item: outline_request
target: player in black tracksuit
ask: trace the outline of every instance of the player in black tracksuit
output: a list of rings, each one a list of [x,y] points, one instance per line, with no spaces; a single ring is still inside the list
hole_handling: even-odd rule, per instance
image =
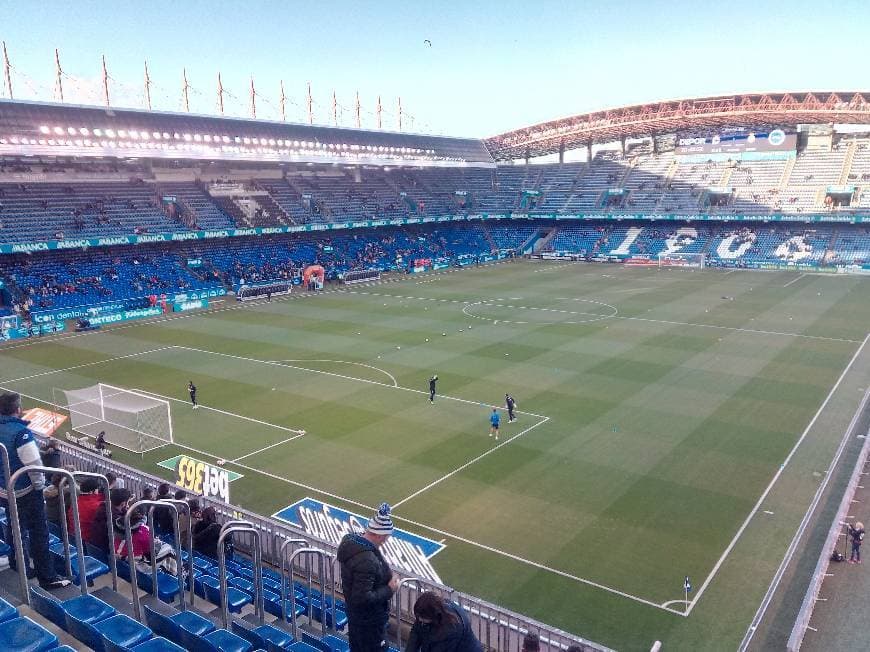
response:
[[[505,400],[510,422],[512,422],[515,420],[514,411],[516,404],[515,399],[507,393],[505,395]]]
[[[196,398],[196,393],[197,389],[193,382],[189,381],[188,387],[188,391],[190,396],[190,399],[194,409],[196,409],[198,406]]]
[[[436,393],[436,384],[438,379],[438,375],[434,375],[429,381],[429,385],[430,403],[434,403],[434,397]]]

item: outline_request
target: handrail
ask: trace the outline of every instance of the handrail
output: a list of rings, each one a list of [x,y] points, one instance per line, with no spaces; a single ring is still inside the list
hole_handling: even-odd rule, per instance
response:
[[[107,520],[107,539],[109,550],[107,550],[107,555],[112,576],[112,582],[113,590],[117,592],[117,566],[113,543],[114,536],[109,483],[105,475],[97,473],[81,471],[72,471],[74,478],[85,477],[95,478],[101,485],[105,486],[104,503]],[[60,500],[63,501],[63,490],[65,481],[62,481],[59,487]]]
[[[187,569],[189,578],[189,592],[190,606],[194,607],[195,597],[193,575],[193,520],[190,505],[186,500],[172,499],[162,499],[161,502],[173,504],[185,511],[188,517],[188,534],[186,542],[180,542],[180,546],[187,545],[189,569]],[[179,574],[183,576],[184,570],[184,558],[180,556],[178,560]],[[180,536],[180,524],[179,522],[176,537]],[[184,610],[183,601],[182,597],[181,604],[182,611]],[[185,548],[181,547],[182,553]]]
[[[402,586],[409,586],[413,584],[419,591],[424,588],[420,580],[412,577],[408,577],[400,580],[396,589],[395,596],[395,601],[396,609],[395,613],[396,619],[396,640],[398,649],[402,650],[402,641],[401,626],[402,620],[401,597]]]
[[[261,539],[259,530],[250,522],[238,522],[234,524],[223,526],[218,539],[217,550],[220,580],[221,616],[223,627],[227,628],[229,624],[228,593],[228,587],[226,563],[226,556],[224,552],[224,543],[226,538],[233,533],[249,532],[254,540],[253,555],[255,615],[261,625],[264,623],[264,603],[262,585],[262,570]]]
[[[296,557],[301,554],[313,554],[318,558],[319,564],[319,576],[321,584],[321,588],[325,588],[324,580],[325,574],[325,568],[324,561],[327,559],[333,559],[331,555],[325,551],[315,548],[301,548],[293,552],[289,558],[289,562],[291,569],[291,582],[292,580],[292,571],[293,563]],[[291,605],[292,615],[291,620],[293,637],[298,639],[298,625],[295,611],[296,607],[295,590],[291,592]],[[312,583],[311,570],[309,565],[309,578],[308,585],[309,589],[308,612],[309,621],[313,619],[313,608],[310,597],[310,591]],[[325,604],[321,599],[321,631],[322,635],[326,634]],[[323,596],[323,590],[320,595]]]
[[[130,583],[132,587],[134,611],[135,618],[141,621],[142,617],[140,599],[138,589],[138,579],[135,555],[132,543],[131,516],[140,507],[149,506],[147,517],[151,538],[149,554],[152,574],[152,595],[156,595],[158,591],[157,565],[154,547],[153,507],[163,506],[172,510],[176,537],[175,544],[179,565],[181,561],[181,551],[178,533],[178,511],[176,506],[168,501],[148,500],[140,500],[128,507],[124,517],[125,537],[127,560],[130,570]],[[183,571],[180,564],[177,568],[177,575],[179,586],[181,611],[185,610],[184,597]]]
[[[422,578],[422,583],[429,590],[444,594],[449,591],[454,600],[461,600],[472,619],[473,626],[479,628],[478,638],[485,644],[487,637],[495,638],[498,629],[507,628],[512,632],[527,630],[540,632],[542,643],[555,649],[558,645],[563,649],[571,645],[579,645],[586,651],[609,652],[609,648],[522,615],[500,607],[478,597],[460,592],[453,592],[448,586]],[[199,497],[203,507],[213,506],[222,518],[238,514],[255,524],[262,534],[264,558],[277,568],[280,563],[279,550],[283,542],[289,537],[303,538],[313,545],[335,554],[337,544],[317,534],[306,533],[297,527],[270,517],[257,514],[245,508],[206,497]],[[110,469],[126,481],[126,487],[139,492],[144,486],[153,486],[165,481],[164,479],[59,440],[58,444],[64,464],[71,464],[78,468]],[[393,569],[401,577],[407,575],[407,571]],[[500,614],[497,618],[486,614]],[[510,624],[505,623],[505,619],[510,619]]]
[[[34,465],[20,468],[8,478],[7,488],[10,492],[7,501],[10,512],[9,524],[12,529],[13,541],[18,569],[20,587],[22,594],[22,601],[29,607],[31,603],[27,571],[24,561],[24,554],[15,488],[16,482],[23,474],[36,471],[46,473],[59,474],[71,482],[73,487],[72,499],[73,520],[75,524],[75,535],[79,564],[79,583],[82,596],[87,594],[87,582],[85,578],[84,556],[84,549],[81,534],[80,520],[77,501],[78,491],[73,474],[64,469]]]
[[[286,551],[291,544],[301,544],[300,547],[309,547],[309,542],[304,539],[298,538],[288,538],[282,544],[280,550],[281,595],[281,607],[283,624],[289,622],[287,607],[287,585],[289,581],[291,590],[295,591],[293,584],[293,568],[291,563],[289,570],[289,579],[285,573]]]

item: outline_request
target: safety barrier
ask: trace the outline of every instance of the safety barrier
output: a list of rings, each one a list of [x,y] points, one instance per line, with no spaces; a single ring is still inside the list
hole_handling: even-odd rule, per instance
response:
[[[554,652],[576,645],[586,652],[608,652],[609,648],[576,636],[449,587],[413,577],[423,591],[433,591],[456,602],[469,612],[475,633],[486,647],[506,652],[519,651],[524,634],[531,632],[539,636],[543,651]],[[286,552],[291,545],[301,546],[300,541],[334,559],[338,547],[276,520],[256,514],[245,509],[207,498],[199,498],[203,507],[213,507],[217,513],[219,522],[241,520],[260,533],[259,546],[262,562],[276,569],[287,567]],[[79,469],[103,473],[111,470],[135,494],[140,494],[145,487],[156,486],[165,480],[60,441],[57,441],[63,463]],[[332,567],[310,566],[306,569],[296,561],[303,559],[297,553],[306,548],[300,548],[291,554],[290,569],[291,576],[311,577],[310,581],[320,587],[320,591],[340,590],[340,579],[336,577]],[[400,620],[393,625],[398,628],[413,621],[412,605],[403,605],[394,615]],[[249,554],[254,552],[239,545],[236,549]],[[400,581],[408,577],[398,574]]]

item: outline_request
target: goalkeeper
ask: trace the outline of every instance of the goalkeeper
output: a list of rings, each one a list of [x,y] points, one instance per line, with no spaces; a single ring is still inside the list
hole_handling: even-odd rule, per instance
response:
[[[191,379],[187,387],[192,405],[194,409],[198,409],[198,405],[196,397],[197,388],[196,388]]]

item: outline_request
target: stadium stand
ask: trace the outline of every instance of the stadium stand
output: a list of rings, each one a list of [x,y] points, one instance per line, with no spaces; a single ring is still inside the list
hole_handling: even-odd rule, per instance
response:
[[[264,650],[298,652],[348,652],[346,608],[336,574],[330,571],[335,560],[335,545],[318,539],[288,525],[203,498],[196,499],[197,507],[211,506],[218,512],[218,549],[224,553],[220,559],[203,554],[191,541],[176,541],[174,534],[161,534],[161,541],[172,549],[172,558],[183,560],[175,574],[146,561],[130,562],[115,545],[132,537],[130,517],[136,509],[150,508],[167,511],[173,532],[178,532],[179,514],[188,515],[194,525],[202,512],[190,512],[191,503],[180,500],[165,502],[140,500],[144,488],[157,484],[160,479],[114,463],[100,455],[65,443],[58,443],[63,468],[46,468],[69,479],[73,502],[81,487],[75,482],[89,476],[108,488],[107,472],[111,471],[131,491],[135,504],[115,512],[126,525],[115,535],[110,517],[106,524],[109,538],[117,543],[104,549],[89,543],[76,544],[77,519],[69,532],[50,522],[52,549],[58,571],[63,574],[69,563],[73,585],[46,591],[30,583],[24,574],[8,568],[0,570],[0,635],[4,649],[54,651],[88,648],[102,652],[133,650],[139,652],[214,652]],[[548,650],[561,650],[572,644],[585,652],[607,651],[602,646],[580,639],[431,582],[416,581],[403,587],[392,617],[389,652],[400,650],[405,630],[413,619],[413,597],[425,589],[462,602],[478,639],[500,643],[498,649],[518,649],[524,633],[534,630]],[[83,553],[88,573],[82,582],[78,575],[78,556]],[[11,547],[0,541],[0,554],[8,555]],[[15,532],[19,525],[14,512],[9,523]],[[219,544],[231,540],[230,549]]]

